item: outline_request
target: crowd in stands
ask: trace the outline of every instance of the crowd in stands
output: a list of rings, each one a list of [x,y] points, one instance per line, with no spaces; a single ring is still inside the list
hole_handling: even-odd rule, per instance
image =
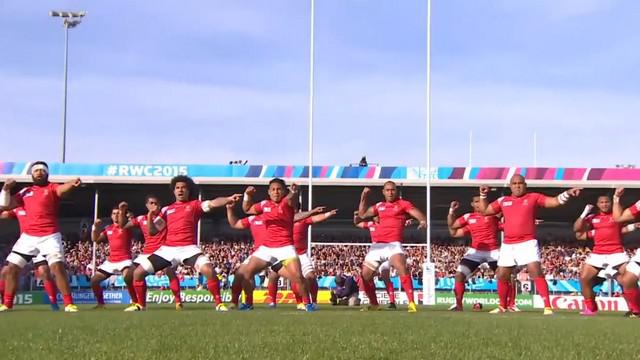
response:
[[[318,276],[333,276],[339,273],[358,274],[367,251],[368,247],[359,245],[313,245],[312,253],[315,263]],[[576,242],[551,242],[541,247],[542,263],[548,278],[562,280],[579,278],[579,267],[590,251]],[[219,273],[229,275],[251,253],[252,245],[243,237],[235,238],[215,238],[210,242],[202,244],[202,248],[205,253],[209,254]],[[431,257],[435,263],[437,277],[454,277],[460,260],[466,251],[465,245],[459,241],[435,238],[431,248]],[[72,275],[91,274],[92,243],[81,237],[70,241],[65,241],[66,260]],[[418,279],[422,278],[421,264],[426,256],[426,246],[408,246],[407,251],[409,268],[413,277]],[[108,251],[107,245],[101,244],[96,247],[96,264],[101,264],[106,258]],[[474,277],[489,279],[493,277],[493,272],[486,266],[482,266]],[[194,275],[194,269],[182,266],[178,272],[184,276]],[[141,250],[143,244],[137,241],[133,243],[134,258]],[[361,242],[357,238],[349,237],[349,242]]]

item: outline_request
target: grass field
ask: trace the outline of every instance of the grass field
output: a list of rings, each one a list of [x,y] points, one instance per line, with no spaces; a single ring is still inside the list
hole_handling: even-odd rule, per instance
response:
[[[176,312],[172,306],[151,306],[147,312],[123,313],[123,305],[112,305],[106,310],[93,310],[88,306],[81,307],[81,313],[55,313],[43,306],[17,306],[13,312],[0,314],[0,350],[4,359],[212,359],[220,358],[309,359],[329,358],[368,359],[388,358],[439,359],[629,359],[638,358],[635,342],[640,326],[640,320],[623,318],[621,313],[602,314],[591,318],[580,317],[574,312],[559,312],[550,317],[543,317],[540,311],[514,314],[492,315],[482,312],[451,313],[442,308],[420,308],[418,313],[410,314],[403,310],[362,313],[352,308],[324,306],[315,313],[296,312],[294,306],[282,305],[276,310],[260,307],[250,312],[215,313],[210,306],[188,304],[183,312]]]

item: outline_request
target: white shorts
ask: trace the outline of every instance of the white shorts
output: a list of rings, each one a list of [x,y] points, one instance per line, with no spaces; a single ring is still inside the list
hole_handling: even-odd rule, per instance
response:
[[[34,265],[39,263],[46,262],[46,258],[41,254],[39,254],[32,259]]]
[[[109,274],[109,275],[116,274],[121,274],[123,270],[131,266],[133,261],[129,260],[125,260],[117,262],[106,261],[98,267],[98,271]]]
[[[298,258],[298,256],[294,246],[289,244],[288,246],[278,247],[273,248],[264,246],[260,246],[251,256],[256,257],[271,264],[272,265],[282,261],[289,260],[294,258]]]
[[[49,235],[40,237],[28,235],[23,233],[14,245],[12,249],[12,253],[7,256],[7,261],[13,263],[21,268],[25,266],[28,261],[18,254],[29,256],[27,257],[35,257],[38,255],[42,255],[47,261],[49,265],[58,262],[64,261],[64,250],[62,242],[62,237],[60,233],[56,233]]]
[[[591,266],[602,269],[608,267],[615,267],[623,264],[629,261],[628,255],[624,252],[619,253],[611,254],[597,254],[591,253],[586,260],[585,263]]]
[[[633,274],[637,277],[640,278],[640,250],[637,250],[636,253],[631,259],[628,263],[625,271],[629,272]]]
[[[474,248],[468,248],[456,271],[462,273],[468,277],[474,272],[478,265],[485,263],[494,263],[499,261],[500,250],[478,250]],[[470,261],[473,264],[469,264]]]
[[[133,264],[141,264],[141,262],[147,259],[152,254],[144,254],[140,253],[133,261]]]
[[[523,266],[532,263],[540,261],[538,241],[534,239],[529,241],[513,244],[505,244],[503,243],[499,251],[498,266],[503,267]]]
[[[298,254],[299,259],[301,264],[302,274],[306,277],[308,273],[314,272],[314,266],[312,260],[306,255],[308,254]]]
[[[201,250],[197,245],[175,246],[167,246],[163,245],[157,250],[153,254],[171,263],[171,266],[175,266],[179,264],[184,264],[184,261],[199,254],[203,256],[199,256],[194,267],[198,272],[201,265],[211,262],[208,257],[203,254]]]
[[[380,273],[384,272],[385,271],[390,271],[390,266],[391,268],[389,261],[387,261],[389,260],[385,261],[379,266],[378,271]]]
[[[404,254],[404,251],[402,247],[400,242],[392,242],[390,243],[376,243],[372,244],[364,260],[365,266],[369,267],[372,270],[376,271],[380,266],[383,262],[387,261],[394,255],[400,254]]]

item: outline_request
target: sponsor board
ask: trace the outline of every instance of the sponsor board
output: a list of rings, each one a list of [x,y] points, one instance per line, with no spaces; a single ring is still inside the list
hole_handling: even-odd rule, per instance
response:
[[[128,304],[131,302],[130,297],[127,291],[117,290],[105,290],[103,294],[105,303],[108,304]],[[92,291],[72,291],[73,300],[75,304],[96,304],[95,296]],[[57,297],[58,304],[63,302],[62,295],[58,292]],[[49,300],[47,296],[44,296],[44,303],[49,305]]]
[[[463,300],[463,305],[467,305],[471,306],[475,303],[479,303],[485,306],[492,306],[497,307],[499,304],[499,300],[496,294],[485,294],[465,293]],[[526,309],[530,309],[534,307],[533,297],[530,295],[525,295],[521,294],[516,297],[516,304],[519,308]],[[450,293],[436,293],[436,305],[451,305],[455,304],[455,295]]]
[[[579,311],[584,309],[584,298],[581,296],[569,296],[551,295],[550,298],[551,304],[554,309],[574,310]],[[628,307],[623,297],[596,297],[597,306],[600,311],[628,311]],[[544,303],[542,299],[538,294],[533,297],[533,308],[544,308]]]

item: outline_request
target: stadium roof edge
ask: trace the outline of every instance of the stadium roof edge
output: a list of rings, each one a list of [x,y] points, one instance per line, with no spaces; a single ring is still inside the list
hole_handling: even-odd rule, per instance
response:
[[[391,180],[406,186],[425,186],[427,176],[431,177],[432,186],[477,186],[481,184],[499,187],[505,186],[513,174],[523,174],[531,186],[548,187],[559,187],[578,186],[596,188],[612,188],[617,186],[640,187],[640,169],[618,168],[532,168],[510,167],[443,167],[431,168],[429,172],[425,167],[387,166],[320,166],[313,166],[313,183],[318,185],[343,186],[380,185],[386,181]],[[292,165],[199,165],[173,164],[102,164],[50,163],[49,167],[52,181],[62,181],[80,176],[85,183],[106,184],[163,184],[168,182],[171,177],[182,174],[190,176],[199,184],[209,185],[224,184],[252,185],[265,184],[273,177],[280,177],[303,185],[307,184],[308,167]],[[23,182],[31,180],[28,172],[31,162],[0,162],[0,182],[10,178]]]

